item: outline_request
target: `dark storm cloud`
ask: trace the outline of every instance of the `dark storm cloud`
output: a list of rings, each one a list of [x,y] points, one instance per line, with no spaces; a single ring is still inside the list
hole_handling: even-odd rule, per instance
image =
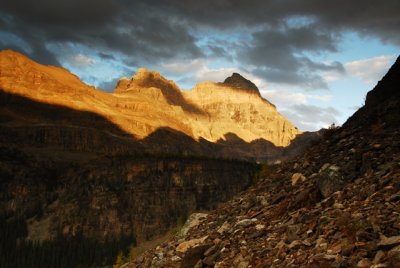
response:
[[[45,27],[65,27],[78,29],[85,26],[103,24],[109,21],[112,17],[116,15],[120,8],[113,0],[87,0],[83,1],[77,0],[37,0],[33,1],[25,0],[14,0],[12,1],[2,1],[0,5],[1,9],[5,12],[19,18],[23,18],[27,22],[37,25],[41,25]]]
[[[258,68],[253,71],[257,76],[262,77],[266,79],[270,82],[287,84],[292,85],[297,85],[307,90],[310,89],[327,89],[328,85],[321,76],[314,74],[310,72],[301,72],[299,73],[295,71],[280,69],[272,69]]]
[[[0,19],[3,23],[5,27],[2,27],[2,30],[9,33],[14,35],[24,41],[24,43],[8,44],[5,39],[1,43],[1,48],[4,49],[8,48],[10,49],[14,48],[16,51],[23,52],[26,50],[25,43],[29,46],[29,56],[35,59],[41,60],[39,61],[44,64],[56,65],[60,65],[60,64],[55,55],[46,48],[46,44],[47,40],[44,36],[40,34],[40,30],[36,27],[28,23],[26,23],[17,17],[7,16],[1,13],[0,14]]]
[[[271,82],[293,84],[305,87],[305,89],[320,89],[327,88],[327,84],[323,81],[322,77],[315,73],[319,71],[331,71],[344,72],[344,67],[338,62],[330,64],[315,62],[302,54],[305,52],[314,52],[329,51],[333,52],[337,51],[336,45],[338,37],[337,34],[324,32],[318,29],[318,26],[312,24],[295,28],[291,28],[285,23],[279,30],[268,26],[252,34],[252,44],[242,47],[240,53],[242,58],[250,64],[256,66],[255,73]]]
[[[102,0],[78,1],[57,1],[47,0],[35,1],[18,0],[0,4],[0,15],[3,26],[1,30],[16,35],[31,46],[33,52],[29,53],[31,57],[45,63],[55,63],[54,58],[46,45],[50,43],[70,43],[83,45],[99,51],[100,56],[116,52],[125,53],[127,62],[134,60],[150,61],[184,57],[190,58],[202,56],[202,52],[195,44],[195,40],[190,34],[185,25],[160,13],[156,13],[146,6],[132,2]]]
[[[400,0],[375,1],[371,0],[337,1],[303,0],[251,0],[247,1],[235,0],[150,0],[146,1],[110,0],[37,0],[16,0],[10,1],[0,0],[0,31],[11,33],[16,35],[29,45],[30,49],[23,48],[21,44],[10,42],[1,42],[1,48],[19,47],[39,62],[57,64],[57,57],[64,51],[50,51],[47,45],[57,43],[69,43],[85,46],[95,51],[102,59],[112,59],[114,51],[124,55],[125,64],[133,63],[139,65],[151,62],[155,65],[166,60],[181,59],[191,59],[208,56],[219,57],[253,66],[254,72],[271,81],[295,84],[311,88],[325,88],[326,84],[320,73],[326,71],[345,71],[340,63],[322,63],[312,61],[308,56],[313,53],[334,52],[338,50],[337,45],[344,31],[353,31],[366,36],[375,36],[385,42],[400,45]],[[210,33],[229,38],[230,34],[247,33],[239,42],[232,42],[223,38],[203,45],[199,41]]]
[[[353,30],[361,34],[377,36],[383,41],[395,44],[400,46],[400,38],[399,34],[400,24],[400,16],[398,15],[400,11],[400,1],[395,0],[375,1],[371,0],[367,1],[359,0],[347,1],[343,0],[335,1],[327,1],[311,0],[309,1],[293,1],[293,8],[306,15],[316,16],[321,27],[333,30]]]
[[[107,53],[99,52],[98,55],[100,58],[108,60],[115,60],[115,57],[112,55]]]

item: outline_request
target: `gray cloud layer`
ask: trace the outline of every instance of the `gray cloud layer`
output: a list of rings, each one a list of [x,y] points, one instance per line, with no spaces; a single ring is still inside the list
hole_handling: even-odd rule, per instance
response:
[[[167,60],[203,58],[207,56],[215,56],[252,66],[252,72],[272,82],[292,84],[307,88],[327,88],[326,83],[318,73],[325,71],[345,72],[343,66],[337,62],[329,63],[313,62],[308,54],[338,51],[337,45],[344,31],[355,31],[361,35],[377,37],[384,42],[400,45],[400,1],[396,0],[376,1],[372,0],[336,1],[302,0],[255,0],[251,1],[229,0],[150,0],[146,1],[110,0],[36,0],[16,0],[10,1],[0,0],[0,31],[14,35],[23,41],[13,42],[9,39],[0,41],[0,48],[11,48],[23,51],[42,63],[60,64],[58,55],[63,51],[51,51],[48,44],[76,44],[85,46],[98,52],[98,56],[105,59],[112,59],[114,52],[122,53],[127,64],[138,65],[148,63],[157,64]],[[28,49],[20,44],[24,42],[28,45]]]

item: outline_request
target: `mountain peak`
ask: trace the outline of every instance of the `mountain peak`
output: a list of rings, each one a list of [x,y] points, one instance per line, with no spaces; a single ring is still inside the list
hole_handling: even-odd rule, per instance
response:
[[[256,92],[258,96],[260,94],[259,90],[255,84],[238,73],[233,73],[230,77],[226,78],[222,84],[235,88],[248,91]]]
[[[145,68],[139,68],[133,76],[129,79],[125,77],[120,79],[114,92],[123,92],[133,87],[148,88],[154,87],[163,90],[173,91],[180,92],[179,87],[171,80],[166,79],[159,73],[155,71],[149,70]]]
[[[150,70],[149,70],[146,68],[142,67],[142,68],[137,69],[136,73],[133,76],[134,79],[137,80],[155,79],[165,79],[165,78],[161,76],[158,72]]]

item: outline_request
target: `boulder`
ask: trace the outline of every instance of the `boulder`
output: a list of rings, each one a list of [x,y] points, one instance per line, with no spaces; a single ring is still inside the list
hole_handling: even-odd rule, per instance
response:
[[[342,189],[344,185],[344,178],[340,171],[340,170],[341,169],[336,166],[332,165],[330,167],[322,169],[321,170],[319,174],[319,178],[317,181],[317,186],[320,192],[325,198],[329,197],[333,193]]]

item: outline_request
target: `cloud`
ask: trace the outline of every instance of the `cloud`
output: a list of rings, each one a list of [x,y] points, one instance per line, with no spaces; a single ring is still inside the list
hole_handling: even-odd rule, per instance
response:
[[[361,36],[370,36],[378,38],[383,42],[400,45],[400,36],[397,31],[400,27],[400,2],[396,0],[386,0],[384,4],[371,0],[355,0],[350,3],[342,1],[332,3],[316,0],[287,0],[283,1],[263,0],[255,0],[250,3],[236,0],[207,0],[201,1],[159,0],[139,1],[117,0],[61,0],[57,1],[45,0],[15,0],[0,2],[0,24],[3,32],[16,35],[21,41],[9,39],[0,43],[1,48],[18,47],[34,59],[42,63],[60,65],[67,56],[63,50],[51,50],[48,46],[60,44],[74,44],[96,51],[101,59],[110,59],[116,53],[121,55],[125,65],[144,66],[148,65],[159,66],[166,62],[215,58],[231,62],[234,68],[247,70],[255,76],[271,82],[297,86],[306,89],[321,89],[328,88],[327,81],[330,72],[343,72],[345,68],[338,62],[325,62],[313,60],[312,56],[339,51],[338,43],[346,32],[354,32]]]
[[[333,123],[338,124],[337,117],[342,114],[336,109],[332,107],[321,107],[313,105],[301,104],[291,106],[287,109],[281,111],[283,115],[287,117],[291,122],[301,130],[306,131],[315,131],[327,127]]]
[[[313,94],[309,94],[302,92],[294,92],[288,89],[277,87],[280,89],[265,89],[261,90],[262,96],[276,105],[280,113],[281,113],[290,121],[301,130],[306,131],[315,131],[328,126],[333,123],[338,124],[338,117],[342,115],[340,111],[330,106],[326,107],[322,107],[309,104],[309,101],[316,100],[320,103],[325,103],[329,104],[333,97],[332,95],[327,94],[321,95]]]
[[[96,63],[96,61],[92,58],[88,56],[81,54],[76,54],[68,58],[68,61],[74,66],[79,68],[83,68]]]
[[[100,52],[99,51],[98,56],[101,58],[107,60],[116,60],[116,58],[112,55],[108,53]]]
[[[203,52],[196,46],[194,38],[187,28],[186,24],[173,18],[169,19],[162,14],[166,10],[159,10],[155,12],[150,12],[155,9],[146,4],[128,1],[95,0],[83,1],[72,0],[68,1],[64,0],[58,1],[41,0],[34,3],[26,0],[18,0],[0,4],[0,21],[4,32],[15,34],[31,46],[32,51],[24,50],[32,58],[43,63],[52,63],[60,65],[57,59],[63,51],[54,52],[46,47],[50,44],[75,44],[99,51],[99,56],[114,53],[122,53],[127,64],[134,61],[142,64],[166,59],[199,57]],[[12,46],[12,41],[8,44]]]
[[[349,74],[359,77],[363,81],[368,84],[373,84],[380,80],[387,71],[396,58],[392,55],[385,55],[381,56],[370,58],[358,60],[346,63],[345,66],[346,69]]]
[[[327,89],[328,87],[327,82],[318,74],[310,72],[312,71],[307,72],[306,70],[299,71],[301,70],[276,69],[272,69],[267,67],[263,67],[254,69],[253,73],[265,79],[270,82],[275,83],[296,86],[303,88],[301,89],[310,90]]]
[[[312,99],[324,102],[328,102],[328,101],[332,100],[333,96],[331,95],[307,95],[308,100],[309,99]]]
[[[332,100],[333,96],[331,95],[323,95],[307,94],[300,92],[294,92],[287,89],[261,89],[261,95],[268,100],[277,105],[277,107],[285,109],[294,105],[305,104],[310,100],[317,100],[323,102],[328,102]]]
[[[172,62],[163,64],[160,67],[160,72],[167,77],[179,77],[176,83],[183,85],[187,88],[191,88],[198,83],[207,81],[214,82],[223,82],[227,77],[231,76],[233,72],[239,73],[254,83],[260,88],[264,87],[266,83],[264,80],[245,70],[237,68],[224,68],[226,67],[216,68],[210,67],[210,61],[203,59],[194,59],[196,60],[176,61]]]
[[[329,51],[333,52],[337,51],[336,44],[338,38],[336,34],[316,30],[314,25],[309,25],[293,28],[285,24],[282,28],[275,29],[267,26],[252,35],[253,39],[252,43],[241,48],[240,53],[241,57],[249,64],[256,66],[253,73],[265,78],[270,82],[301,86],[305,89],[324,89],[329,88],[321,73],[335,71],[341,73],[345,71],[340,62],[315,62],[303,54],[311,50],[315,53],[321,51]]]
[[[279,108],[284,107],[290,106],[296,104],[302,104],[306,103],[307,99],[306,95],[302,93],[298,92],[291,92],[287,90],[262,90],[261,92],[262,96],[279,107]]]
[[[161,64],[160,69],[160,70],[165,72],[168,75],[178,76],[183,75],[190,73],[196,73],[200,72],[205,69],[207,69],[207,61],[203,59],[193,59],[195,60],[179,61],[175,61]]]

